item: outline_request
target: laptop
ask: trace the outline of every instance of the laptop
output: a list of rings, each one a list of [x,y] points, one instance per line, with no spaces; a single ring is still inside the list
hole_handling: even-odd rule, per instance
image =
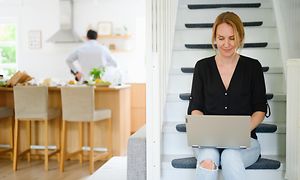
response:
[[[186,129],[187,133],[188,145],[194,147],[205,147],[228,148],[246,148],[250,146],[250,133],[251,135],[250,126],[250,116],[241,116],[207,115],[186,115]]]

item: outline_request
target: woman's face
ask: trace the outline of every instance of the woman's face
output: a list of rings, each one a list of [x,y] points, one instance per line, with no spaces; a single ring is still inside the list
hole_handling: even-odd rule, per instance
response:
[[[217,44],[218,53],[222,56],[226,57],[230,57],[234,55],[236,52],[237,47],[236,46],[235,41],[234,32],[232,27],[226,23],[221,23],[223,24],[218,25],[216,32],[216,46]]]

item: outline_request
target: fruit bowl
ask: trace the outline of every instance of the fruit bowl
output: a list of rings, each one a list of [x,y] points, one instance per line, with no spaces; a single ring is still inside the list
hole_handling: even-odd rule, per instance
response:
[[[95,86],[100,87],[107,87],[111,85],[111,83],[107,81],[103,81],[99,82],[95,82]]]

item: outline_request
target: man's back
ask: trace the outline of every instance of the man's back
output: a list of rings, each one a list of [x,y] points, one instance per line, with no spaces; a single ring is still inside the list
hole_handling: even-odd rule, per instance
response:
[[[107,54],[109,53],[107,49],[103,46],[99,45],[96,41],[97,40],[91,40],[87,42],[82,46],[82,47],[78,49],[78,61],[81,67],[85,78],[89,77],[89,73],[93,68],[98,67],[105,67],[107,64],[108,55]]]
[[[116,67],[117,65],[115,61],[110,54],[109,50],[104,46],[100,45],[97,41],[98,40],[89,40],[83,45],[74,52],[67,58],[67,62],[69,66],[72,70],[76,72],[78,71],[72,62],[77,61],[81,67],[80,71],[83,75],[83,79],[88,80],[89,78],[89,72],[94,68],[96,68],[108,66],[112,66]]]

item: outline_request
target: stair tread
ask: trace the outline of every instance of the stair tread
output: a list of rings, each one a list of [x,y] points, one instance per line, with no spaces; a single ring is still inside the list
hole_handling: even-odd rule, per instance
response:
[[[259,133],[273,133],[277,131],[277,126],[274,124],[270,124],[262,123],[257,127],[256,132]],[[176,126],[176,130],[179,132],[186,132],[186,124],[177,124]]]
[[[279,169],[281,165],[281,163],[280,161],[264,158],[260,158],[259,160],[252,165],[246,168],[247,169]],[[189,157],[187,158],[173,159],[171,163],[174,168],[182,168],[195,169],[196,167],[196,162],[197,162],[195,157]]]
[[[228,3],[235,3],[233,4],[242,3],[259,3],[261,4],[260,8],[264,8],[269,7],[267,8],[272,8],[272,1],[267,0],[269,1],[264,0],[264,1],[259,0],[245,1],[233,0],[229,1],[225,1],[221,2],[223,1],[213,0],[200,0],[202,1],[196,0],[180,0],[179,3],[180,6],[185,6],[185,7],[189,4],[218,4],[223,3],[221,4]]]
[[[162,154],[162,162],[163,168],[173,168],[171,164],[172,160],[177,159],[181,159],[189,157],[190,157],[194,156],[190,154]],[[274,155],[262,155],[261,158],[270,159],[275,160],[281,162],[281,165],[279,169],[285,169],[285,166],[286,156]]]
[[[181,70],[183,73],[193,73],[194,71],[194,67],[182,67]],[[262,68],[263,73],[264,72],[268,72],[270,68],[269,66],[265,66],[263,67]]]
[[[185,132],[182,126],[183,124],[184,126],[185,122],[184,120],[180,121],[165,121],[164,123],[163,132],[166,133],[183,133]],[[274,133],[281,134],[285,134],[286,132],[286,123],[284,122],[276,122],[278,123],[271,121],[266,121],[268,122],[263,122],[263,124],[267,124],[274,125],[278,128],[277,129]],[[178,132],[177,128],[181,128],[180,129]],[[182,127],[177,127],[179,125]]]
[[[181,93],[180,95],[179,93],[179,98],[182,100],[190,100],[191,93]],[[269,100],[273,99],[274,95],[275,94],[269,93],[267,93],[266,96],[267,100]]]
[[[193,73],[194,69],[194,67],[189,67],[185,66],[187,67],[173,67],[170,72],[170,74],[173,74],[182,75],[182,73],[186,74],[190,74]],[[263,69],[264,72],[264,70],[267,71],[263,73],[268,74],[283,74],[283,68],[281,67],[272,67],[264,65],[263,67],[269,67],[268,71],[265,70],[267,69]]]
[[[220,8],[259,8],[261,5],[261,3],[228,3],[226,4],[189,4],[188,7],[190,9],[203,9]]]
[[[185,47],[189,49],[212,49],[212,45],[210,44],[185,44]],[[258,42],[254,43],[244,43],[243,49],[244,48],[264,48],[268,46],[268,43],[266,42]]]
[[[213,24],[214,23],[188,23],[184,25],[186,26],[184,27],[189,28],[212,28]],[[244,27],[260,26],[264,25],[263,24],[263,21],[252,21],[250,22],[243,22]]]
[[[202,50],[211,51],[213,55],[213,53],[215,53],[211,46],[211,44],[205,44],[203,45],[208,47],[206,48],[199,48],[195,47],[191,48],[187,48],[186,45],[192,45],[190,46],[199,45],[197,44],[190,44],[186,43],[188,44],[184,44],[181,46],[175,47],[173,48],[173,52],[179,52],[183,51],[187,52],[194,51],[198,51]],[[258,49],[272,49],[279,50],[280,48],[279,43],[268,43],[268,46],[260,48],[244,48],[243,51],[248,49],[252,50],[256,49],[260,50]]]

